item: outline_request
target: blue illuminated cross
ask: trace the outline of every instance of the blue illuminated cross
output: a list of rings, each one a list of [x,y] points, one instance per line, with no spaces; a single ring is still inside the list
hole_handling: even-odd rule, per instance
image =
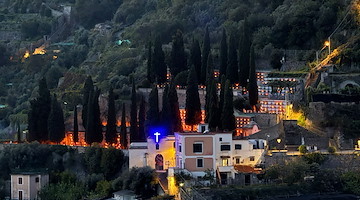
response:
[[[154,134],[156,138],[155,139],[157,144],[159,141],[159,136],[162,135],[158,132],[155,132]]]

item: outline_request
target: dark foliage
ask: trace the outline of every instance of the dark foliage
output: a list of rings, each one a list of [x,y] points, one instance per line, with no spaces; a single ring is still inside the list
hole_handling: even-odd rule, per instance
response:
[[[186,104],[185,111],[186,109],[185,123],[192,126],[196,125],[201,122],[201,106],[199,97],[198,86],[196,75],[196,73],[194,67],[191,67],[187,81],[186,96]]]
[[[57,97],[58,96],[54,95],[51,101],[51,110],[49,114],[48,123],[48,132],[49,136],[48,137],[49,141],[59,143],[62,141],[65,136],[65,132],[64,117],[62,108],[59,102],[58,103]]]
[[[107,143],[112,144],[116,143],[117,141],[116,121],[116,114],[115,99],[112,87],[110,87],[108,98],[108,110],[107,121],[105,137]]]
[[[138,125],[137,112],[138,114],[137,107],[137,96],[134,79],[133,78],[132,84],[131,101],[130,119],[130,140],[131,142],[138,141],[139,139],[138,129]]]
[[[186,70],[187,68],[187,59],[185,54],[183,37],[183,33],[179,30],[177,30],[176,34],[173,36],[172,47],[170,58],[171,60],[170,71],[173,77],[175,77],[181,72]]]

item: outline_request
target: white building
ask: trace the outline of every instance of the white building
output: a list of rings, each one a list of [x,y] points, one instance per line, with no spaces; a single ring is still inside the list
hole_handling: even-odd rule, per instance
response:
[[[239,167],[235,166],[246,166],[255,169],[255,166],[260,163],[265,152],[266,141],[261,139],[243,140],[238,140],[233,138],[232,133],[175,133],[176,145],[176,168],[185,169],[190,172],[192,176],[200,178],[205,175],[205,170],[210,170],[216,172],[216,176],[220,179],[226,180],[230,178],[234,180],[236,173],[242,173],[238,171]]]
[[[39,199],[38,195],[40,191],[43,187],[49,183],[49,174],[39,173],[28,172],[24,172],[22,173],[11,174],[11,199],[14,200],[28,200]]]

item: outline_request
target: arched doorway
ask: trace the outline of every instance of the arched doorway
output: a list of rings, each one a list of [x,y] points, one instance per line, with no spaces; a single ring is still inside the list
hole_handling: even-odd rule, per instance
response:
[[[163,167],[164,164],[163,160],[163,156],[161,154],[157,154],[155,158],[155,169],[157,170],[161,170],[165,169]]]

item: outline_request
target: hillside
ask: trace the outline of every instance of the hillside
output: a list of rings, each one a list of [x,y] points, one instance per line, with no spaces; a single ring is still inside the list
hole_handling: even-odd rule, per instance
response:
[[[130,92],[130,74],[134,77],[138,86],[150,86],[146,79],[147,47],[149,43],[154,41],[155,36],[160,36],[165,54],[165,62],[170,66],[170,55],[173,35],[180,29],[183,34],[186,54],[188,59],[193,39],[198,39],[201,45],[206,26],[210,33],[211,51],[214,57],[214,67],[219,68],[219,56],[220,42],[223,28],[229,35],[234,33],[236,46],[238,46],[239,33],[246,19],[250,32],[250,39],[255,49],[258,68],[279,68],[279,60],[286,54],[290,64],[282,67],[282,70],[297,70],[307,68],[306,63],[315,61],[315,52],[323,47],[324,41],[331,35],[331,43],[334,48],[358,33],[359,2],[347,0],[323,0],[319,1],[307,0],[244,0],[240,1],[226,0],[221,1],[207,0],[103,0],[99,2],[94,0],[48,0],[44,3],[40,0],[2,0],[0,12],[0,74],[0,103],[4,108],[0,109],[1,133],[0,138],[9,138],[15,131],[15,124],[20,123],[22,129],[26,129],[29,100],[36,96],[38,80],[45,75],[49,88],[59,96],[61,102],[66,102],[65,112],[68,117],[73,107],[82,103],[81,89],[86,76],[90,74],[104,95],[110,86],[114,87],[118,102],[128,100]],[[335,63],[340,62],[344,65],[359,66],[360,43],[355,43],[333,61]],[[34,49],[46,45],[44,54]],[[48,35],[49,41],[46,41],[43,35]],[[31,57],[24,56],[27,52]]]

